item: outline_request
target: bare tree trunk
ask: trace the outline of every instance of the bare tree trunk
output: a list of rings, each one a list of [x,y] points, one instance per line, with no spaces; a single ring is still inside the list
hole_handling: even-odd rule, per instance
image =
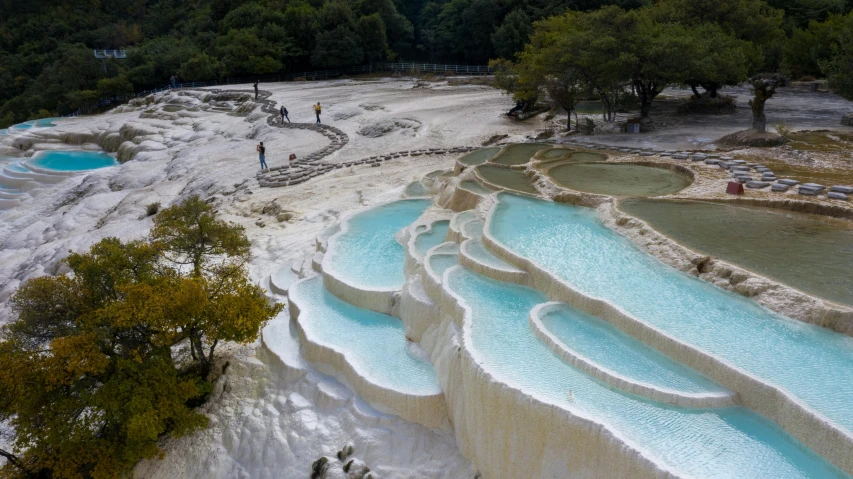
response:
[[[7,459],[8,463],[14,466],[20,470],[24,473],[25,477],[31,477],[32,473],[24,467],[19,458],[15,455],[0,448],[0,457]]]
[[[753,115],[753,121],[752,128],[760,132],[766,132],[765,102],[773,96],[778,85],[783,84],[786,80],[785,76],[777,74],[760,74],[753,77],[749,80],[753,88],[754,98],[749,102]]]
[[[701,98],[701,96],[696,87],[698,85],[694,84],[690,84],[690,87],[694,95],[697,99]]]
[[[570,108],[567,113],[567,131],[571,131],[571,119],[572,111]]]
[[[749,104],[752,110],[753,118],[752,128],[760,132],[766,132],[766,117],[764,109],[766,99],[760,98],[758,96],[750,101]]]

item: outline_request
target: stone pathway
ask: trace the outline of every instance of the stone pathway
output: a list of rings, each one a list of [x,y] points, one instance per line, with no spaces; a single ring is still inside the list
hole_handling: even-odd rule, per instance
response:
[[[349,141],[348,135],[339,129],[325,124],[309,123],[280,123],[280,114],[276,106],[276,102],[269,99],[271,92],[259,90],[258,98],[255,102],[261,104],[261,110],[270,115],[267,119],[267,125],[277,128],[311,130],[326,136],[331,142],[331,144],[304,157],[291,162],[286,166],[277,166],[258,173],[256,177],[261,187],[280,187],[296,185],[333,170],[356,165],[369,164],[376,167],[380,166],[381,162],[397,158],[462,153],[474,150],[477,147],[458,147],[446,149],[436,148],[413,150],[408,150],[368,157],[357,160],[338,163],[328,163],[322,159],[343,148]],[[254,96],[254,90],[206,90],[215,93],[248,93]]]

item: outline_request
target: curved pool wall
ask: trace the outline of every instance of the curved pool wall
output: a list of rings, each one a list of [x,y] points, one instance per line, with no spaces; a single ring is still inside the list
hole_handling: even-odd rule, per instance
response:
[[[435,365],[461,449],[488,478],[549,477],[845,477],[843,473],[801,445],[778,427],[744,408],[690,409],[671,407],[610,388],[564,362],[534,336],[527,323],[528,312],[548,299],[538,291],[481,277],[457,265],[444,272],[443,294],[438,301],[442,314],[441,323],[427,331],[422,340]]]
[[[529,323],[534,335],[551,348],[554,353],[569,364],[613,387],[663,403],[690,408],[718,408],[736,406],[736,395],[698,373],[671,359],[617,329],[605,321],[582,312],[564,303],[550,302],[535,306],[529,315]]]
[[[487,186],[497,190],[512,190],[531,195],[536,195],[538,192],[523,170],[519,170],[489,165],[481,165],[474,168],[475,173],[480,181]]]
[[[417,234],[414,238],[414,246],[418,259],[422,259],[430,249],[444,242],[449,228],[449,220],[439,220],[431,223],[428,230]]]
[[[470,166],[474,166],[482,164],[492,159],[501,151],[501,147],[491,147],[489,148],[481,149],[466,154],[456,160],[458,162],[467,167]]]
[[[682,200],[662,200],[626,199],[619,204],[620,210],[647,223],[654,229],[693,250],[728,261],[807,293],[848,306],[853,305],[853,221],[812,214],[795,212],[765,207]]]
[[[341,230],[329,239],[327,249],[322,261],[323,280],[327,289],[345,301],[361,308],[388,314],[393,314],[396,294],[401,290],[405,282],[405,255],[403,247],[395,238],[396,234],[416,220],[433,202],[428,199],[406,199],[383,204],[348,216],[341,222]]]
[[[503,148],[499,154],[489,160],[490,163],[506,166],[518,166],[527,163],[540,151],[546,149],[551,148],[551,145],[542,143],[519,143],[509,145]]]
[[[639,250],[633,243],[602,225],[594,210],[500,193],[498,206],[489,214],[484,244],[499,256],[531,272],[534,285],[553,299],[563,301],[584,311],[607,320],[629,334],[737,392],[744,404],[774,421],[842,469],[853,472],[853,457],[846,453],[853,448],[849,430],[853,415],[847,414],[853,391],[853,353],[853,339],[824,329],[772,313],[749,300],[667,267]]]
[[[322,278],[315,276],[298,281],[289,288],[290,315],[295,322],[306,358],[329,374],[342,373],[341,379],[377,408],[431,428],[437,427],[447,422],[443,395],[436,378],[435,371],[429,362],[412,354],[404,333],[402,323],[394,317],[358,308],[336,297],[324,287]]]
[[[55,173],[55,172],[72,173],[82,172],[117,165],[119,164],[116,159],[106,153],[86,151],[75,151],[57,150],[55,151],[42,151],[37,153],[31,158],[26,161],[26,166],[38,172]]]
[[[625,163],[566,163],[548,169],[546,174],[559,186],[582,192],[620,197],[647,196],[662,196],[676,193],[689,186],[692,182],[691,178],[666,168]]]
[[[461,244],[459,250],[459,263],[474,272],[484,276],[506,282],[524,285],[528,284],[529,278],[527,272],[507,262],[496,256],[484,247],[481,239],[468,239]]]

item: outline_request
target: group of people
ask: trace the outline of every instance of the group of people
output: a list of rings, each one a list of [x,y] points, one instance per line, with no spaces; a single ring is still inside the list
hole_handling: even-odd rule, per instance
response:
[[[289,118],[289,112],[286,107],[282,105],[279,110],[281,123],[284,124],[285,118],[289,124],[291,122]],[[320,116],[322,112],[322,107],[319,101],[313,107],[316,117],[316,123],[319,124],[321,123]]]
[[[266,149],[262,141],[256,147],[257,153],[258,151],[261,168],[261,170],[269,169],[265,161],[265,153]],[[289,124],[291,122],[289,118],[289,112],[286,107],[282,105],[279,110],[281,123],[283,124],[286,119]],[[322,107],[320,102],[317,102],[313,107],[316,117],[316,123],[320,125],[321,121],[320,116],[322,112]],[[256,99],[258,92],[258,83],[257,80],[254,84]],[[296,159],[296,155],[291,154],[288,160],[292,161]]]

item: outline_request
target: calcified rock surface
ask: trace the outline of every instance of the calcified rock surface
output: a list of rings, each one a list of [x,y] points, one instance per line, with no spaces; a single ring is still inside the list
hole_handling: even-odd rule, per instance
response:
[[[344,356],[313,344],[300,333],[297,303],[267,326],[259,343],[235,350],[206,410],[213,426],[193,436],[165,443],[165,459],[140,463],[135,477],[310,477],[317,458],[326,457],[325,477],[341,477],[349,459],[356,474],[401,478],[635,477],[673,477],[678,476],[609,426],[509,386],[483,367],[470,341],[471,316],[428,261],[433,256],[453,257],[469,268],[489,277],[537,287],[553,297],[560,289],[542,282],[539,273],[498,250],[482,232],[496,195],[460,185],[466,181],[482,181],[471,168],[453,163],[461,153],[499,133],[516,142],[533,126],[513,123],[500,116],[504,106],[498,93],[488,88],[439,84],[413,90],[409,80],[270,85],[258,104],[244,92],[175,92],[151,96],[100,117],[60,120],[56,129],[35,131],[2,141],[14,155],[67,147],[113,151],[124,165],[76,176],[30,193],[33,199],[0,214],[0,295],[8,295],[23,279],[62,271],[57,262],[71,249],[79,250],[108,235],[129,239],[144,236],[152,224],[143,207],[158,200],[166,205],[195,193],[209,199],[226,219],[243,224],[253,242],[252,277],[270,290],[272,300],[287,302],[283,294],[300,278],[320,274],[338,297],[400,317],[411,353],[433,364],[441,393],[415,399],[371,381]],[[405,285],[398,291],[377,293],[354,285],[340,287],[322,265],[347,212],[405,197],[409,191],[433,194],[437,204],[395,237],[405,250]],[[722,262],[700,258],[616,210],[609,197],[568,191],[550,182],[530,164],[511,167],[528,175],[540,196],[598,208],[607,224],[668,263],[743,294],[748,290],[759,302],[801,319],[845,331],[845,312],[828,313],[834,307]],[[849,448],[831,436],[803,438],[821,430],[795,407],[768,414],[849,473]],[[714,169],[644,153],[645,160],[694,175],[694,183],[678,196],[723,198],[716,193],[728,178]],[[321,100],[334,129],[278,127],[270,109],[285,104],[295,122],[312,122],[311,104]],[[414,250],[417,238],[448,219],[448,241],[423,255]],[[747,391],[749,407],[772,409],[779,402],[764,404],[742,384],[724,380],[716,378],[737,392]],[[258,175],[256,141],[264,141],[271,171]],[[343,444],[352,444],[356,454],[345,461],[337,456]],[[610,151],[612,161],[638,161],[635,156]],[[301,160],[295,169],[286,168],[291,152]],[[406,119],[405,128],[387,128],[401,118]],[[833,206],[820,198],[806,204]],[[456,169],[459,177],[439,173]],[[695,359],[675,355],[691,365]],[[767,191],[753,194],[758,202]],[[496,257],[484,256],[481,246]]]

